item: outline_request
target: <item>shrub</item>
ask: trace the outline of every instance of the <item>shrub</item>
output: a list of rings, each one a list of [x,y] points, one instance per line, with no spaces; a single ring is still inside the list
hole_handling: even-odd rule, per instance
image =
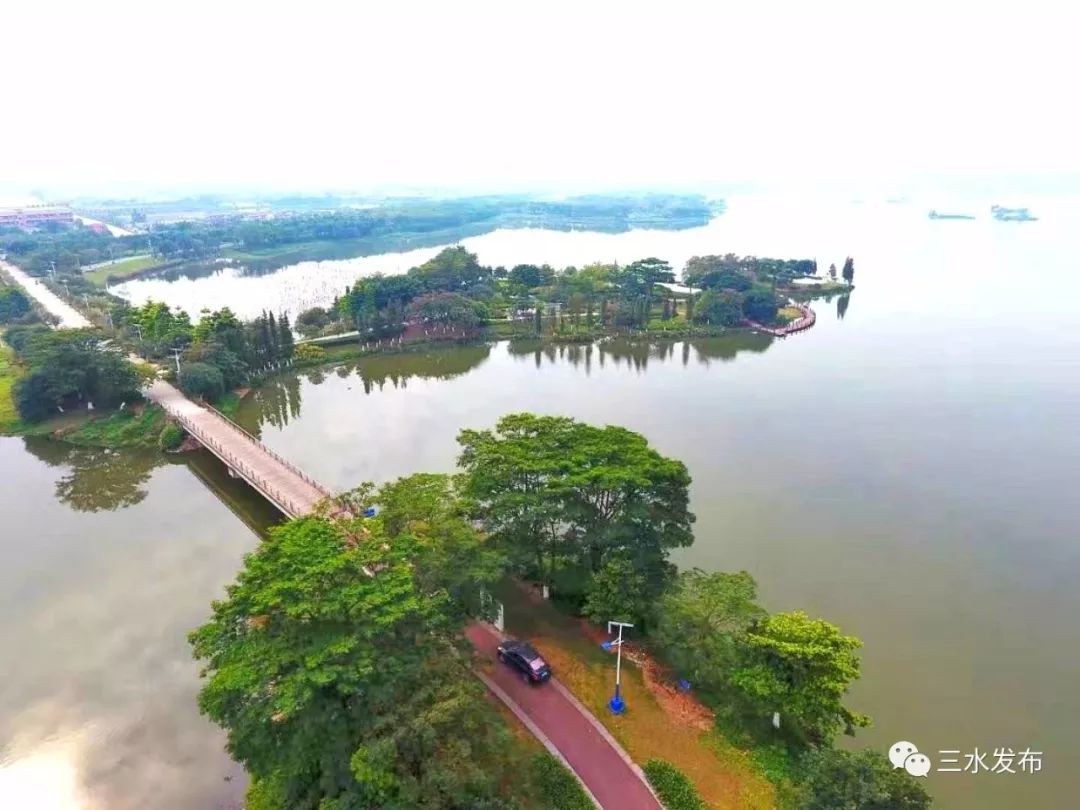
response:
[[[688,777],[674,766],[663,760],[654,759],[647,762],[643,769],[649,782],[657,793],[667,810],[706,810],[707,806]]]
[[[549,806],[565,810],[595,810],[595,807],[575,776],[552,755],[545,752],[536,756],[531,764],[532,775],[539,796],[543,796]]]
[[[224,394],[224,378],[221,370],[217,367],[208,363],[192,362],[181,365],[180,373],[180,388],[188,395],[202,397],[208,399],[216,399]]]
[[[314,363],[322,362],[325,358],[326,354],[325,349],[319,346],[310,344],[300,344],[295,347],[293,358],[295,362]]]
[[[22,290],[14,287],[0,286],[0,323],[12,323],[21,319],[30,313],[31,309],[30,301]]]
[[[164,451],[176,451],[184,441],[184,431],[180,426],[174,423],[168,423],[162,430],[159,436],[158,443],[159,448]]]

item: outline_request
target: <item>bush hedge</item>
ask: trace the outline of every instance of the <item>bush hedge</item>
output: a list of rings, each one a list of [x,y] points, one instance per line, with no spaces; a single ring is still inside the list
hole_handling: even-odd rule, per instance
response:
[[[544,752],[536,756],[531,764],[533,780],[539,795],[550,807],[562,810],[596,810],[594,805],[574,775],[551,754]]]
[[[646,776],[667,810],[706,810],[707,806],[688,777],[673,765],[663,760],[654,759],[648,761],[643,768]]]
[[[159,448],[164,451],[173,451],[178,449],[183,442],[184,438],[184,431],[180,426],[174,423],[168,423],[161,431],[158,442]]]

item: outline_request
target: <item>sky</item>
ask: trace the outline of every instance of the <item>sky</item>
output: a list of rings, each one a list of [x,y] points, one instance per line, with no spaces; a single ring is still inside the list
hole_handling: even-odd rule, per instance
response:
[[[731,184],[867,182],[934,176],[1080,174],[1080,119],[1073,86],[1080,71],[1080,52],[1071,40],[1078,13],[1067,5],[1035,2],[738,2],[469,2],[271,2],[151,2],[19,0],[5,6],[0,51],[6,77],[0,125],[0,193],[105,194],[175,190],[370,190],[386,187],[494,190],[724,187]]]

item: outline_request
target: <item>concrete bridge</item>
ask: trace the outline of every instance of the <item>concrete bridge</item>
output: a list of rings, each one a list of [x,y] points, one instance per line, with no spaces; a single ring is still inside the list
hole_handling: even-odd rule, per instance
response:
[[[310,513],[318,503],[331,496],[332,492],[316,482],[308,475],[266,446],[255,437],[234,422],[210,407],[198,405],[169,383],[158,380],[143,391],[148,399],[158,404],[208,450],[222,461],[234,475],[244,480],[287,516],[297,517]]]

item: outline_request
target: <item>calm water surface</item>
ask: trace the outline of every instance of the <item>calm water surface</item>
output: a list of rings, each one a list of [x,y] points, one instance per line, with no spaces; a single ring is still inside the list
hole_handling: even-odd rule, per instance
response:
[[[503,414],[524,409],[627,425],[691,468],[697,543],[677,556],[680,564],[753,572],[770,609],[806,608],[864,639],[864,675],[850,702],[876,719],[858,742],[882,748],[902,737],[934,756],[941,749],[1031,748],[1044,751],[1044,770],[1037,775],[931,774],[928,784],[945,808],[1064,807],[1074,803],[1072,764],[1080,755],[1080,653],[1076,484],[1080,441],[1075,425],[1080,392],[1079,280],[1073,266],[1077,208],[1024,201],[1043,217],[1038,223],[928,222],[926,208],[750,200],[700,230],[617,235],[498,232],[467,241],[484,263],[626,261],[654,253],[679,265],[691,254],[729,252],[816,257],[823,265],[855,255],[857,289],[846,304],[818,302],[819,326],[781,343],[753,336],[653,345],[620,343],[539,351],[527,341],[385,358],[283,378],[253,394],[241,416],[270,443],[328,485],[342,488],[423,470],[452,470],[459,428],[490,426]],[[243,794],[242,776],[221,751],[223,737],[196,710],[197,674],[184,635],[201,621],[273,515],[205,457],[168,465],[155,456],[65,450],[53,444],[1,438],[0,606],[8,618],[0,630],[0,807],[111,808],[223,807]],[[312,301],[364,272],[403,270],[436,251],[291,268],[264,277],[219,276],[138,288],[195,311],[207,303],[249,313],[286,299]]]
[[[912,740],[937,761],[941,750],[1043,750],[1044,770],[1035,775],[933,773],[928,782],[944,808],[1062,807],[1072,802],[1073,763],[1080,755],[1080,631],[1077,471],[1080,467],[1078,284],[1070,247],[1073,212],[1021,226],[989,222],[932,223],[913,211],[851,207],[841,212],[788,211],[771,218],[740,217],[734,206],[715,250],[818,257],[825,263],[854,254],[858,287],[846,304],[818,302],[819,326],[782,343],[747,337],[650,346],[639,343],[540,351],[524,342],[374,360],[280,380],[248,402],[242,417],[272,445],[331,486],[344,487],[418,471],[453,469],[458,429],[490,426],[504,413],[527,410],[624,425],[644,433],[660,451],[686,461],[692,474],[697,544],[677,555],[680,564],[753,572],[773,610],[803,608],[828,618],[865,640],[864,675],[850,701],[876,721],[857,741],[884,749],[897,739]],[[521,260],[494,251],[482,261]]]
[[[218,597],[275,513],[225,476],[215,462],[198,455],[179,463],[168,463],[159,454],[115,453],[70,448],[53,442],[0,438],[0,512],[5,522],[0,534],[0,657],[0,807],[23,810],[125,810],[239,807],[246,779],[223,751],[224,735],[197,711],[198,670],[186,642],[186,633],[207,618],[211,599]]]

